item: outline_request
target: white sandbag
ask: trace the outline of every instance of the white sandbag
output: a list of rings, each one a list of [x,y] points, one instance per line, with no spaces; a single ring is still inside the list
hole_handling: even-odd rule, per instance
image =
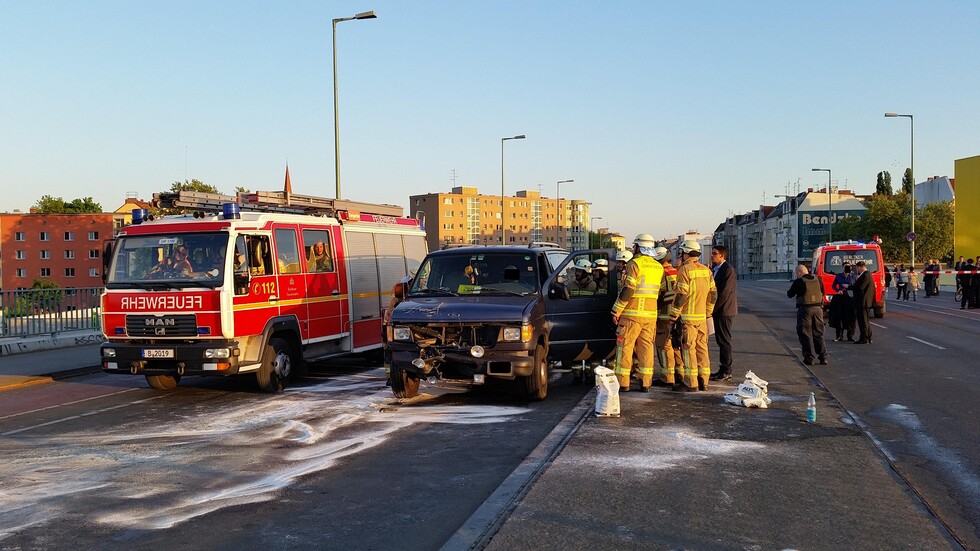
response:
[[[771,401],[767,395],[768,382],[758,377],[752,371],[748,371],[745,376],[745,380],[737,387],[736,391],[725,395],[724,399],[726,403],[747,407],[767,408]]]
[[[594,371],[597,390],[597,396],[595,408],[595,416],[603,416],[618,417],[620,414],[619,384],[613,370],[606,367],[596,367]]]

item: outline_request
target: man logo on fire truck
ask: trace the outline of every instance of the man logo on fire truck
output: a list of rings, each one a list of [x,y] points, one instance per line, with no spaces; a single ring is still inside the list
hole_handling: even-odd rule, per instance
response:
[[[311,360],[381,349],[382,305],[387,303],[391,285],[416,269],[426,254],[425,233],[418,220],[402,217],[401,207],[304,196],[285,192],[256,192],[235,197],[203,193],[183,192],[154,195],[155,207],[183,207],[196,212],[148,221],[145,211],[135,211],[133,225],[123,228],[105,257],[105,291],[102,297],[102,327],[106,341],[100,349],[105,372],[143,375],[154,389],[173,389],[183,375],[254,375],[261,390],[275,393]]]

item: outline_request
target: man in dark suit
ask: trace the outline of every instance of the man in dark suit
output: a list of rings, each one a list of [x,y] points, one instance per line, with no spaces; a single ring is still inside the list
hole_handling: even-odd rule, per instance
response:
[[[723,381],[732,380],[732,357],[731,330],[734,317],[738,309],[736,287],[737,274],[731,264],[727,262],[728,248],[722,245],[716,245],[711,250],[711,259],[715,284],[717,291],[717,299],[712,317],[715,331],[715,337],[719,350],[720,363],[718,371],[710,376],[710,380]]]
[[[857,261],[856,266],[858,276],[852,288],[854,292],[854,297],[855,313],[860,333],[860,337],[854,344],[869,344],[873,343],[871,326],[869,321],[868,310],[873,307],[876,294],[876,286],[870,273],[868,272],[864,261]]]

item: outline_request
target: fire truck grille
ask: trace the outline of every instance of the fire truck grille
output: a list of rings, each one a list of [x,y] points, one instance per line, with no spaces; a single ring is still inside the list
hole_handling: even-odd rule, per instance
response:
[[[187,315],[154,316],[150,315],[127,315],[126,322],[127,334],[131,337],[192,337],[197,336],[197,326],[195,314]]]

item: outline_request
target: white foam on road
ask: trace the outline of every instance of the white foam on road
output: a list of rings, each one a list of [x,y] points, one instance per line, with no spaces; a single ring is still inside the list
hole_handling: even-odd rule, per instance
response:
[[[733,456],[746,453],[758,453],[768,450],[764,443],[745,441],[718,439],[702,436],[695,428],[683,426],[649,427],[644,429],[594,426],[588,429],[590,433],[595,433],[597,441],[610,443],[598,451],[592,446],[569,446],[562,452],[561,461],[564,465],[603,468],[612,468],[653,473],[660,470],[691,466],[696,462],[710,459],[717,456]]]
[[[0,500],[0,540],[22,529],[57,520],[68,512],[93,511],[93,521],[122,528],[163,529],[225,507],[267,501],[300,477],[332,467],[341,459],[376,447],[407,426],[429,423],[476,424],[500,423],[519,418],[530,410],[521,407],[425,405],[425,400],[413,400],[409,406],[392,398],[389,390],[380,390],[380,380],[367,381],[355,374],[270,397],[246,396],[235,406],[201,404],[181,413],[164,407],[130,408],[115,421],[103,418],[93,428],[40,436],[30,430],[0,440],[0,480],[4,480]]]
[[[972,470],[969,464],[954,451],[945,447],[927,433],[917,415],[905,405],[897,404],[890,404],[878,415],[903,428],[907,434],[907,440],[915,450],[915,454],[935,462],[941,467],[938,471],[951,473],[951,479],[946,482],[955,484],[968,493],[975,502],[980,500],[980,476]]]

